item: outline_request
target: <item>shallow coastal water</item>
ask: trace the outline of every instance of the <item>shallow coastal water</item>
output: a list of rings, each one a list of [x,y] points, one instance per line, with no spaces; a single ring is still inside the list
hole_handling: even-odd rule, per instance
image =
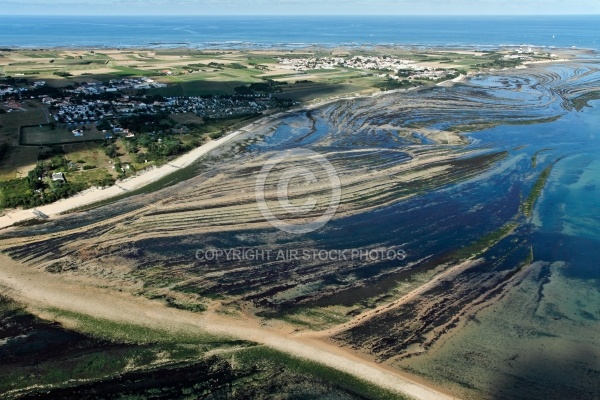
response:
[[[600,316],[600,264],[596,253],[600,243],[600,193],[598,161],[600,154],[600,143],[597,136],[600,129],[600,104],[592,101],[591,108],[570,112],[555,122],[540,125],[499,127],[471,135],[483,142],[508,148],[519,145],[528,145],[523,151],[528,157],[520,162],[525,172],[535,154],[537,164],[547,164],[558,159],[534,208],[531,225],[517,231],[510,242],[500,243],[485,254],[487,260],[499,259],[512,252],[524,242],[531,248],[533,264],[528,265],[519,283],[484,309],[471,315],[472,321],[449,335],[423,355],[399,361],[397,365],[411,372],[424,375],[443,385],[449,385],[467,398],[558,398],[594,398],[600,390],[599,326]],[[511,268],[517,260],[507,258],[499,264]],[[487,195],[490,200],[498,197],[498,193],[488,189]],[[532,177],[525,173],[521,177],[527,186]],[[508,172],[511,177],[519,176],[512,170]],[[494,180],[483,183],[495,186]],[[468,198],[472,200],[474,192],[469,192]]]

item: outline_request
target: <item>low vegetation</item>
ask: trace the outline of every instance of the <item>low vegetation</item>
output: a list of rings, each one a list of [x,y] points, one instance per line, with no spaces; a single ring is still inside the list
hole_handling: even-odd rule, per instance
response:
[[[60,199],[69,197],[76,193],[86,189],[88,187],[85,183],[72,182],[62,178],[64,173],[78,167],[76,165],[68,161],[62,156],[56,156],[46,162],[40,161],[34,169],[30,171],[27,177],[0,182],[0,207],[6,208],[13,207],[26,207],[30,208],[53,202]],[[61,178],[52,178],[53,174],[59,174]]]
[[[522,210],[523,214],[527,217],[531,217],[533,213],[533,209],[537,200],[540,196],[552,171],[554,164],[552,164],[544,169],[536,181],[528,197],[523,201],[522,206]]]

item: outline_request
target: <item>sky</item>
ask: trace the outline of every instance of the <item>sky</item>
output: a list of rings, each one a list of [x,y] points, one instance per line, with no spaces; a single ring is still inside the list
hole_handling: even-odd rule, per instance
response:
[[[404,15],[556,15],[579,14],[600,14],[600,0],[1,0],[0,15],[226,15]]]

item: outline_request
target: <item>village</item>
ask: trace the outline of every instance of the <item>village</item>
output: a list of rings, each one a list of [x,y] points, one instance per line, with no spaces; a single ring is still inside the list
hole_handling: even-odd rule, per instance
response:
[[[155,94],[148,94],[146,90],[167,86],[146,78],[132,78],[128,79],[112,80],[107,84],[96,82],[85,82],[72,89],[49,90],[42,95],[35,90],[47,86],[45,81],[28,82],[27,86],[5,84],[0,87],[0,100],[3,100],[4,112],[17,112],[22,109],[20,105],[23,100],[38,100],[48,107],[53,123],[62,124],[68,129],[73,129],[74,136],[83,136],[82,127],[109,120],[111,125],[118,126],[114,121],[120,118],[139,115],[178,114],[193,113],[200,117],[216,119],[258,114],[277,105],[269,94],[245,94],[184,97],[165,97]],[[115,128],[112,133],[124,133]]]
[[[65,198],[92,186],[103,187],[112,185],[116,178],[123,179],[141,169],[154,165],[191,150],[208,140],[220,137],[231,126],[240,121],[260,115],[263,111],[288,106],[294,102],[276,98],[265,92],[254,92],[248,87],[245,93],[196,96],[164,96],[151,89],[160,89],[155,82],[147,78],[113,79],[106,83],[96,81],[82,82],[64,87],[56,87],[42,80],[31,81],[23,78],[8,78],[0,86],[0,111],[14,126],[13,132],[18,132],[19,149],[36,146],[37,160],[32,170],[24,170],[25,177],[8,182],[3,193],[12,192],[10,198],[5,196],[2,204],[6,207],[31,207]],[[67,158],[65,147],[78,155]],[[90,146],[75,147],[84,142],[96,143]]]
[[[201,117],[216,118],[222,118],[259,113],[271,107],[269,96],[255,95],[243,95],[229,96],[225,95],[208,97],[172,97],[150,96],[146,95],[138,96],[123,95],[113,100],[108,100],[68,96],[61,99],[48,97],[42,99],[43,103],[49,105],[55,121],[59,123],[78,124],[135,115],[177,114],[186,113],[193,113]]]
[[[442,69],[417,65],[414,60],[400,59],[384,55],[382,56],[355,56],[351,58],[342,57],[304,58],[277,58],[280,64],[279,68],[301,72],[313,70],[332,70],[338,68],[350,68],[359,70],[385,72],[376,76],[398,80],[403,79],[431,79],[433,80],[445,78],[449,75],[454,75],[457,71],[453,69]]]
[[[105,93],[112,93],[125,90],[138,90],[158,88],[163,88],[168,86],[166,84],[157,82],[147,77],[142,77],[138,78],[112,79],[106,84],[102,82],[88,82],[71,91],[71,92],[91,95]]]

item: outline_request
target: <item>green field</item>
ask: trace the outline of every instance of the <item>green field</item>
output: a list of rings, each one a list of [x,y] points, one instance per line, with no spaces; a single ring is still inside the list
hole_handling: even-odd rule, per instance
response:
[[[112,66],[109,64],[108,66],[116,70],[113,74],[114,75],[111,79],[127,77],[132,77],[147,76],[149,77],[157,75],[158,72],[139,69],[133,67],[119,66]]]
[[[27,125],[36,125],[49,123],[43,109],[34,109],[36,110],[22,111],[18,111],[4,114],[0,114],[0,143],[16,144],[19,136],[19,127]]]
[[[57,128],[53,129],[48,125],[36,125],[32,126],[23,126],[21,129],[20,139],[19,141],[20,145],[25,145],[34,146],[75,143],[102,140],[106,137],[102,132],[92,131],[86,131],[83,136],[77,137],[71,132],[66,130]]]
[[[151,94],[158,94],[169,97],[184,96],[220,95],[226,94],[230,94],[234,92],[234,88],[249,83],[244,81],[222,81],[200,80],[196,80],[194,81],[183,81],[174,83],[165,88],[153,89],[148,92]]]
[[[277,94],[277,97],[289,99],[296,101],[305,102],[313,100],[317,98],[338,97],[344,95],[349,95],[369,89],[373,89],[366,86],[355,84],[327,84],[315,83],[313,84],[299,84],[291,85],[283,90],[283,93]]]
[[[259,76],[264,72],[251,68],[245,68],[241,69],[222,67],[216,68],[208,67],[204,67],[204,72],[189,74],[182,74],[161,78],[160,81],[168,84],[168,88],[154,89],[150,92],[154,94],[160,94],[166,96],[191,96],[214,95],[233,94],[236,87],[253,83],[263,82]]]

